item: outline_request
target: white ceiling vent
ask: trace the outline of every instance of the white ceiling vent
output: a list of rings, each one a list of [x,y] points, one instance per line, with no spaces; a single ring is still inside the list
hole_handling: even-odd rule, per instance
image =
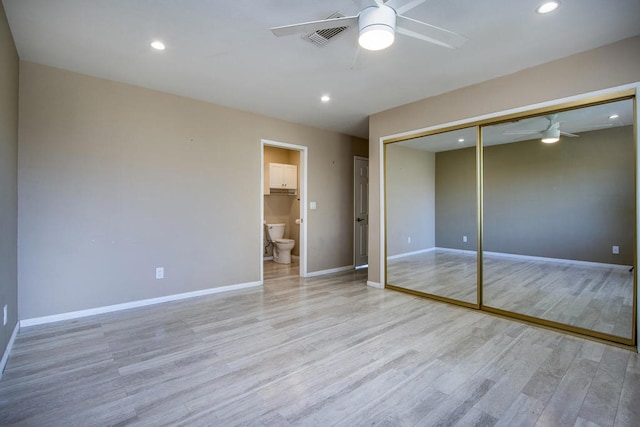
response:
[[[304,35],[303,34],[303,38],[318,46],[323,46],[327,44],[329,40],[346,30],[349,27],[343,26],[339,27],[320,30]],[[346,16],[338,12],[336,12],[325,19],[330,19],[341,18]]]

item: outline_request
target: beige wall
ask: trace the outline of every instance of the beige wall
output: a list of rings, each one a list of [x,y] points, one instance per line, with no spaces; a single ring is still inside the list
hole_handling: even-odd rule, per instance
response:
[[[387,208],[387,257],[432,248],[435,244],[435,157],[434,153],[402,146],[395,144],[391,144],[386,146],[386,169],[387,197],[389,201]]]
[[[484,223],[483,248],[487,251],[614,264],[633,265],[634,251],[635,196],[634,191],[634,147],[633,126],[580,133],[580,138],[563,138],[556,144],[543,144],[538,140],[491,146],[484,149]],[[614,244],[621,249],[618,255],[611,254]]]
[[[308,272],[312,272],[352,265],[352,163],[350,137],[125,84],[121,84],[23,61],[20,68],[19,225],[19,303],[21,320],[31,318],[223,286],[258,281],[262,254],[260,206],[262,199],[260,168],[262,139],[308,146],[308,200],[316,201],[318,208],[308,214]],[[155,280],[155,267],[165,267],[165,280]]]
[[[482,83],[379,113],[370,117],[370,194],[369,281],[381,284],[380,255],[380,222],[381,218],[380,177],[380,138],[390,135],[463,120],[538,103],[586,93],[640,81],[640,37],[635,37],[565,58]]]
[[[19,63],[17,54],[2,5],[0,3],[0,323],[3,315],[3,307],[7,305],[8,321],[6,325],[0,324],[0,358],[6,349],[18,319],[17,284],[17,217],[18,209],[17,186],[18,121],[18,83]]]
[[[435,183],[436,189],[435,201],[436,233],[435,246],[439,247],[452,248],[471,251],[477,251],[477,232],[476,147],[439,152],[435,156],[436,172]],[[467,242],[463,241],[463,236],[467,236]]]
[[[368,158],[369,154],[369,149],[368,140],[356,137],[351,137],[352,143],[352,155],[360,157]]]
[[[485,251],[633,266],[633,235],[635,215],[633,127],[627,126],[581,133],[579,138],[563,137],[559,143],[548,145],[535,140],[484,147],[484,232],[483,247]],[[475,147],[436,153],[436,247],[476,250],[476,206]],[[612,245],[620,246],[620,254],[612,254]],[[462,242],[462,235],[469,236],[467,244]]]

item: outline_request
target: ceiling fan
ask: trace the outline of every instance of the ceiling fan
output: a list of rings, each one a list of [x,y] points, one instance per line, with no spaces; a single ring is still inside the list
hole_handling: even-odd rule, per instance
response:
[[[551,114],[544,117],[549,121],[549,123],[545,130],[512,130],[504,133],[508,135],[537,135],[541,136],[541,141],[545,143],[553,143],[558,141],[561,135],[571,137],[579,137],[579,135],[562,131],[560,129],[560,125],[562,122],[558,121],[558,114]]]
[[[361,8],[358,14],[354,16],[340,17],[270,28],[275,36],[286,36],[303,33],[309,33],[341,27],[349,27],[357,25],[359,30],[359,45],[368,50],[381,50],[391,45],[394,41],[396,32],[404,35],[449,48],[456,48],[462,46],[467,39],[457,33],[406,17],[404,13],[427,1],[425,0],[367,0],[354,0]]]

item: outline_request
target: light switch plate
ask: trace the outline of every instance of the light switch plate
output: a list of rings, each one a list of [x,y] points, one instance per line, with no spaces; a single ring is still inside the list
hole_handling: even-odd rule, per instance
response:
[[[310,202],[309,206],[311,210],[313,210],[317,209],[317,205],[315,201],[311,201],[313,202]]]

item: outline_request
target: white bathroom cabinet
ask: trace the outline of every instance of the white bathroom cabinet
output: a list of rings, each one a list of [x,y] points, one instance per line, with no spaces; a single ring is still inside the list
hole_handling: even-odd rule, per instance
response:
[[[294,193],[297,188],[297,166],[295,165],[275,163],[269,163],[269,185],[270,189],[288,190]]]

